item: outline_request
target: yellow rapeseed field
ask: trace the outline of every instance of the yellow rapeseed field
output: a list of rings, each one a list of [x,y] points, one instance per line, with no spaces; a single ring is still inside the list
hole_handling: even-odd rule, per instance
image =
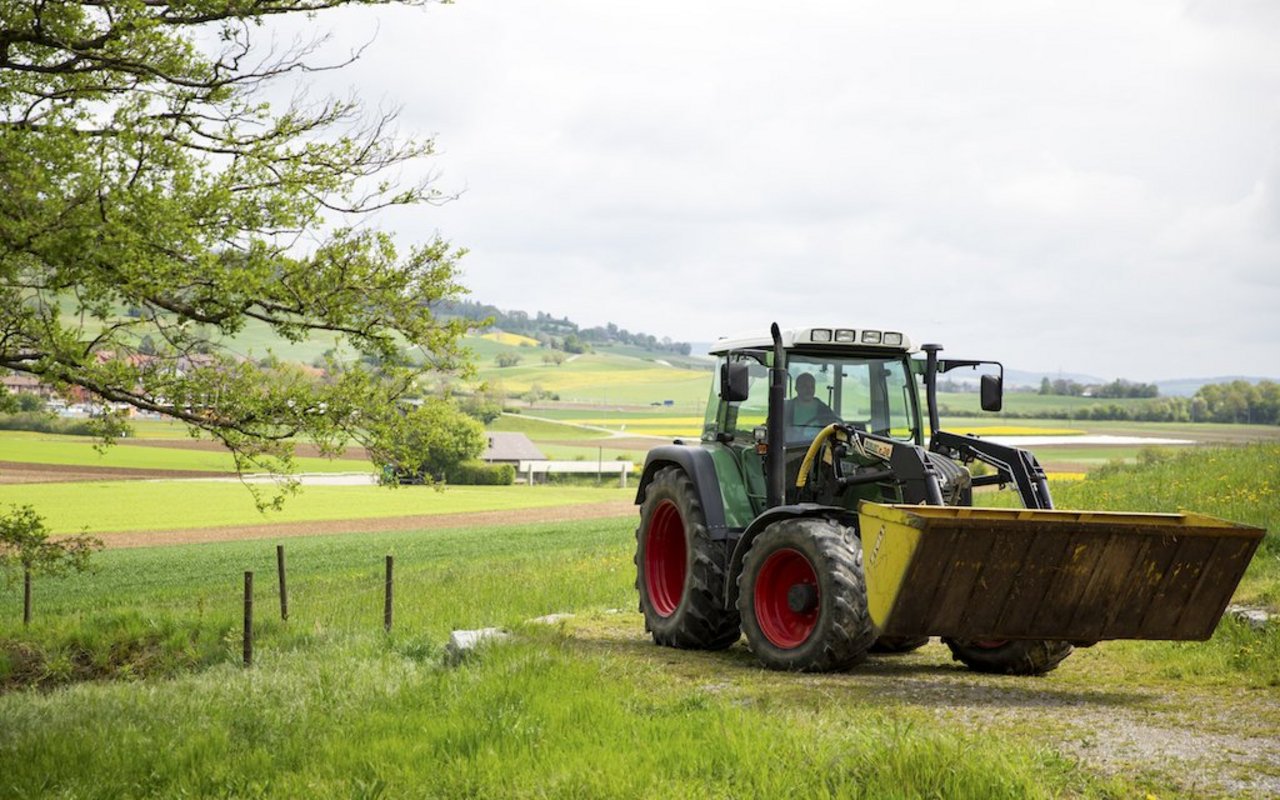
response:
[[[509,346],[528,346],[535,347],[540,344],[537,340],[526,336],[500,331],[494,331],[488,333],[482,334],[480,338],[495,342]]]
[[[983,436],[1064,436],[1085,435],[1085,431],[1077,429],[1059,428],[1052,428],[1012,425],[986,425],[984,426],[963,426],[963,432]],[[944,423],[943,428],[949,429]]]

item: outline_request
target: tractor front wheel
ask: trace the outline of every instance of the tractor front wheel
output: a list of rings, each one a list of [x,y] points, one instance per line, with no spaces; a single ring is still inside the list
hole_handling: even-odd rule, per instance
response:
[[[738,610],[750,649],[765,666],[772,669],[821,672],[844,670],[863,660],[876,635],[868,612],[860,542],[853,529],[823,518],[795,518],[775,522],[758,535],[747,552],[739,579]]]
[[[1012,675],[1039,675],[1051,671],[1072,652],[1073,648],[1069,642],[1044,640],[999,640],[991,641],[944,638],[944,642],[951,650],[954,659],[979,672]]]
[[[642,506],[635,561],[637,572],[636,584],[646,625],[656,644],[687,649],[724,649],[737,641],[740,635],[737,612],[724,604],[725,580],[723,545],[711,541],[702,507],[693,482],[679,467],[666,467],[657,471],[647,488]]]

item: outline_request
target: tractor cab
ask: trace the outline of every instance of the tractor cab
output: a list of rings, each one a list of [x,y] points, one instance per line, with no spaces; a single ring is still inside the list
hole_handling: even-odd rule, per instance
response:
[[[924,445],[922,415],[915,383],[923,362],[910,358],[914,348],[903,333],[851,328],[808,328],[782,332],[784,388],[780,418],[781,438],[785,451],[787,486],[793,488],[804,457],[818,435],[832,423],[845,423],[856,429],[917,446]],[[706,409],[702,441],[727,445],[741,463],[755,514],[768,506],[763,456],[767,453],[770,394],[770,369],[777,359],[772,340],[763,336],[721,340],[711,353],[719,359]],[[884,487],[870,487],[863,491],[849,492],[841,504],[854,509],[860,499],[898,501],[902,498],[885,494]],[[876,464],[854,452],[843,455],[855,467]],[[788,500],[819,499],[811,493],[801,499],[797,491],[787,491]],[[828,496],[821,499],[833,503],[837,498]]]

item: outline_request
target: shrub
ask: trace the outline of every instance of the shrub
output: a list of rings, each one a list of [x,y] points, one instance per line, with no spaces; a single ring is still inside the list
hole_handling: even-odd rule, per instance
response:
[[[0,515],[0,569],[9,583],[18,575],[23,575],[28,589],[24,593],[23,625],[30,623],[32,609],[29,587],[33,575],[57,576],[70,572],[85,572],[89,567],[89,559],[93,552],[103,548],[101,540],[84,535],[68,536],[50,541],[50,531],[31,505],[15,506],[8,513]]]
[[[1153,446],[1145,446],[1140,449],[1137,455],[1137,462],[1145,466],[1152,466],[1161,464],[1169,461],[1173,456],[1167,449]]]
[[[20,412],[9,414],[0,414],[0,430],[15,430],[70,435],[93,436],[98,434],[89,420],[77,419],[66,419],[44,412]]]
[[[484,450],[485,440],[483,425],[460,410],[451,399],[430,397],[421,404],[383,422],[378,434],[390,445],[386,450],[375,455],[381,464],[392,467],[391,473],[404,473],[424,475],[436,479],[446,475],[458,464],[477,457]]]
[[[510,464],[489,464],[478,461],[467,461],[458,464],[449,470],[447,474],[447,482],[456,485],[511,485],[515,482],[516,468]]]
[[[503,412],[503,398],[489,393],[479,393],[460,399],[459,406],[463,412],[479,421],[483,424],[487,425],[500,417]]]
[[[24,392],[20,392],[15,395],[15,401],[20,412],[38,412],[44,410],[45,406],[45,401],[40,397],[32,393]]]

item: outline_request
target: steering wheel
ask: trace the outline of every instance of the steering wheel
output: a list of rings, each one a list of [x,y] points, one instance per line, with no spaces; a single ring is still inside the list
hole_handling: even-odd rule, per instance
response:
[[[797,475],[796,485],[798,490],[803,491],[808,485],[810,493],[817,497],[832,498],[839,490],[843,476],[841,462],[852,435],[852,427],[843,423],[832,423],[821,430],[810,445]]]

